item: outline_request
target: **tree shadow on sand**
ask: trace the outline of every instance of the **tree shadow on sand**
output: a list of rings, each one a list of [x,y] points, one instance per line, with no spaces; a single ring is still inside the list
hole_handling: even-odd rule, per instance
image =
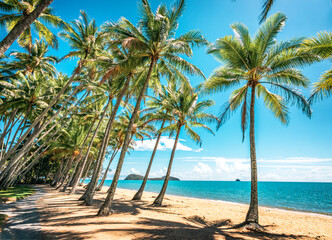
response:
[[[147,226],[152,226],[157,228],[143,229],[139,230],[143,232],[149,237],[138,237],[134,240],[151,239],[205,239],[210,240],[218,238],[221,236],[227,240],[241,240],[250,239],[271,240],[294,239],[311,239],[301,235],[297,235],[277,234],[265,232],[266,233],[256,233],[248,231],[236,231],[232,228],[231,221],[227,219],[216,221],[206,221],[205,219],[198,216],[193,216],[185,219],[194,224],[186,223],[182,223],[176,222],[157,219],[146,218],[137,224],[143,224]]]

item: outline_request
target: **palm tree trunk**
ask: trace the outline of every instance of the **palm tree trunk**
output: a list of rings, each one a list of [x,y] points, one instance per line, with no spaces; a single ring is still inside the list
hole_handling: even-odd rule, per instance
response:
[[[91,157],[87,167],[86,167],[84,171],[84,175],[81,182],[78,184],[78,186],[82,186],[89,172],[90,167],[93,161],[93,158]],[[84,168],[85,167],[81,168],[84,169]]]
[[[63,186],[63,184],[65,184],[66,183],[69,176],[69,173],[73,165],[73,163],[75,159],[75,155],[73,155],[70,160],[64,173],[64,177],[61,183],[58,187],[59,188]],[[64,191],[62,190],[64,189],[60,190],[60,192]]]
[[[95,168],[94,169],[92,177],[88,186],[85,192],[81,197],[79,200],[83,200],[85,202],[81,203],[84,205],[91,206],[96,188],[97,186],[99,177],[101,173],[103,161],[103,157],[102,157],[104,150],[106,153],[106,149],[108,145],[111,127],[112,127],[112,121],[113,120],[109,119],[100,149],[97,157],[96,164]]]
[[[79,174],[78,172],[78,177],[76,178],[74,183],[73,184],[72,189],[71,189],[69,194],[74,194],[76,190],[77,186],[77,185],[82,174],[82,172],[86,163],[92,146],[95,138],[98,132],[99,128],[100,127],[106,113],[108,108],[111,101],[110,98],[106,106],[98,123],[94,133],[92,137],[87,151],[85,157],[83,161],[82,168],[81,167]],[[82,198],[81,200],[83,200]]]
[[[255,86],[251,86],[251,94],[250,115],[250,147],[251,169],[251,194],[249,210],[248,211],[245,222],[248,224],[252,224],[254,225],[258,224],[258,199],[257,178],[257,165],[256,158],[255,137],[255,129],[254,131],[255,123],[255,115],[254,117],[255,111]]]
[[[146,80],[145,81],[144,85],[141,90],[140,94],[137,100],[136,105],[131,117],[125,137],[124,143],[121,152],[117,166],[116,171],[113,178],[112,183],[109,190],[106,198],[104,202],[99,210],[97,215],[100,216],[108,216],[110,211],[111,203],[114,197],[115,192],[120,174],[126,153],[129,146],[130,141],[131,137],[131,133],[135,119],[137,115],[140,108],[141,102],[145,93],[146,89],[147,89],[150,78],[156,59],[152,59],[150,65]]]
[[[175,153],[178,141],[181,129],[182,126],[180,125],[178,129],[177,133],[173,147],[170,160],[167,171],[163,186],[162,187],[161,191],[155,200],[153,204],[155,206],[161,206],[162,204],[163,199],[166,192],[167,187],[171,171],[172,165],[174,158]]]
[[[118,151],[118,150],[119,149],[115,150],[111,157],[107,167],[104,174],[102,179],[99,185],[96,190],[96,191],[100,191],[101,190],[104,183],[106,179],[108,171],[109,171],[110,166]]]
[[[58,180],[60,176],[60,174],[62,170],[64,163],[64,161],[61,161],[61,163],[56,174],[55,175],[51,184],[49,185],[54,186],[56,185]]]
[[[35,21],[40,15],[53,1],[54,0],[43,0],[45,1],[40,1],[40,2],[32,12],[28,15],[22,18],[14,27],[9,33],[0,43],[0,56],[4,54],[17,38]]]
[[[81,158],[82,158],[83,150],[90,134],[94,125],[96,121],[96,119],[94,119],[82,144],[78,158],[78,161],[77,161],[71,176],[69,180],[65,186],[64,187],[62,191],[65,192],[68,187],[72,181],[74,177],[75,176],[77,175],[77,171],[80,169],[76,170],[78,168]]]
[[[97,161],[97,169],[98,167],[96,174],[98,173],[98,175],[97,175],[91,179],[89,186],[87,189],[87,194],[84,200],[84,204],[89,205],[93,204],[92,203],[93,198],[97,185],[99,176],[101,172],[102,164],[104,160],[105,157],[111,131],[117,112],[123,97],[125,94],[129,86],[131,76],[129,76],[126,81],[124,86],[117,98],[116,103],[112,111],[109,121],[108,125],[109,125],[108,129],[105,133],[102,144],[101,146],[102,146],[98,154]]]
[[[7,123],[6,122],[4,118],[3,120],[4,122],[3,131],[0,137],[0,147],[1,145],[0,152],[1,150],[0,157],[0,161],[2,158],[3,152],[4,146],[3,148],[4,139],[8,132],[9,132],[14,125],[14,124],[12,125],[11,124],[14,120],[17,112],[18,110],[19,109],[15,109],[10,116]],[[10,128],[10,129],[8,129],[10,125],[12,126]],[[1,166],[2,166],[0,162],[0,168],[1,170]]]
[[[31,105],[30,104],[28,109],[29,110],[27,110],[25,115],[23,119],[20,123],[13,137],[12,136],[12,141],[8,149],[10,149],[12,146],[19,131],[23,123],[24,123],[24,126],[22,128],[20,136],[21,136],[21,135],[26,124],[25,123],[28,117],[28,113],[29,114],[31,109]]]
[[[135,195],[134,196],[132,200],[141,200],[142,195],[144,191],[149,174],[152,164],[153,161],[158,147],[162,132],[161,134],[161,131],[158,135],[154,149],[150,159],[149,164],[147,169],[142,183],[139,189]],[[164,127],[165,121],[164,119],[161,126],[162,129]]]

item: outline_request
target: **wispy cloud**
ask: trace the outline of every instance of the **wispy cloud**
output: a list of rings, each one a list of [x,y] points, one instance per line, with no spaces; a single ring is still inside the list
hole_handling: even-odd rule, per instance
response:
[[[156,141],[158,139],[150,139],[152,140],[135,141],[134,151],[153,151],[154,147],[155,147]],[[160,139],[157,150],[158,149],[160,151],[164,151],[168,149],[172,149],[174,144],[175,139],[173,138],[169,138],[166,136],[162,136]],[[184,151],[188,151],[199,152],[203,150],[204,149],[193,149],[190,147],[180,142],[185,142],[185,140],[181,139],[179,139],[179,141],[177,145],[177,150]]]

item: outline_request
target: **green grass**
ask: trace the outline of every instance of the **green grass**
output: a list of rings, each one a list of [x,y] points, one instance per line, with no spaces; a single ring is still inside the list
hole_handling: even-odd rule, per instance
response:
[[[11,187],[6,190],[0,191],[0,202],[14,201],[25,198],[26,197],[35,193],[35,190],[31,187],[23,185],[16,185],[18,186]]]

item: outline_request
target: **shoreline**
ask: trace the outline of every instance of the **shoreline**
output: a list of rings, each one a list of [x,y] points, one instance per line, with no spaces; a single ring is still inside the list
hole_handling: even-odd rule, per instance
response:
[[[297,213],[301,214],[307,214],[316,215],[321,216],[319,215],[326,216],[332,218],[332,214],[327,213],[315,212],[311,211],[294,209],[290,208],[282,207],[276,207],[265,205],[259,205],[260,208],[265,208],[279,210]],[[239,205],[245,206],[249,206],[249,204],[245,203],[236,202],[224,200],[211,199],[207,198],[194,197],[181,195],[169,194],[166,193],[166,195],[170,196],[187,198],[206,201],[204,200],[219,202],[223,202],[223,203]],[[156,192],[144,191],[144,193],[155,194],[159,194]],[[136,190],[126,188],[117,188],[120,189],[134,191],[138,191]],[[103,186],[103,188],[106,187],[110,187],[108,186]]]

